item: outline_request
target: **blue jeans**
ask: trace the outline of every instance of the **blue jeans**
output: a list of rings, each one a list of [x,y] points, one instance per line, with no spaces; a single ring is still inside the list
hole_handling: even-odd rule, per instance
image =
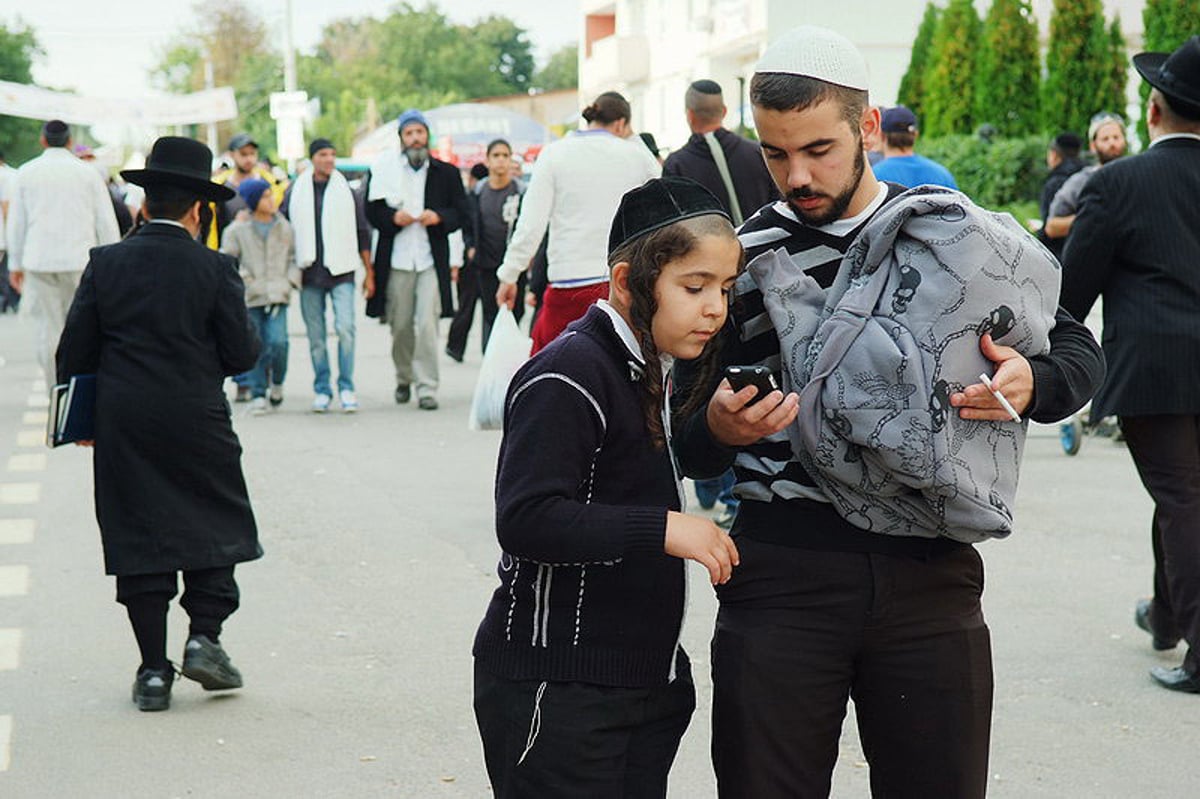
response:
[[[355,286],[353,282],[345,282],[327,290],[319,287],[306,286],[301,289],[301,312],[306,328],[314,374],[313,388],[316,394],[333,395],[330,382],[331,375],[327,344],[325,301],[328,294],[333,309],[334,327],[338,342],[338,373],[337,386],[339,391],[354,391],[353,377],[355,342],[355,317],[354,298]]]
[[[737,509],[739,501],[731,492],[735,482],[733,472],[730,468],[724,474],[717,478],[704,479],[695,481],[695,486],[697,497],[702,507],[711,508],[718,500],[732,511]]]
[[[251,397],[266,397],[268,382],[274,385],[282,385],[286,374],[288,355],[287,320],[287,305],[274,305],[262,307],[253,307],[248,309],[249,317],[256,328],[263,345],[259,359],[255,367],[243,375],[246,379],[251,391]]]

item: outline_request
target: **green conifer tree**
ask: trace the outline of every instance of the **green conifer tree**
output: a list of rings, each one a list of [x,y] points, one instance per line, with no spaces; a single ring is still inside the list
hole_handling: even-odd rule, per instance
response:
[[[1144,40],[1144,50],[1150,52],[1172,52],[1185,42],[1190,36],[1200,33],[1200,3],[1195,0],[1147,0],[1143,12]],[[1138,132],[1143,144],[1148,144],[1148,134],[1143,113],[1139,119]],[[1151,88],[1143,80],[1139,90],[1144,105]]]
[[[1043,85],[1041,109],[1044,131],[1052,133],[1066,129],[1085,136],[1090,118],[1098,109],[1103,88],[1108,83],[1110,46],[1101,0],[1054,0],[1046,62],[1046,79]]]
[[[974,71],[980,33],[980,22],[971,0],[951,0],[938,21],[933,39],[930,59],[925,77],[924,119],[921,123],[923,133],[931,137],[972,132],[974,123]]]
[[[927,70],[932,47],[932,43],[940,12],[938,7],[931,0],[927,4],[912,47],[909,66],[901,81],[898,92],[898,103],[906,106],[916,114],[919,120],[923,118],[924,112],[925,88],[924,81]]]
[[[1122,32],[1118,13],[1114,17],[1108,29],[1109,50],[1108,55],[1109,60],[1105,83],[1098,98],[1097,109],[1111,111],[1126,117],[1126,97],[1129,63],[1125,39]]]
[[[983,23],[976,70],[974,122],[978,124],[988,123],[995,127],[999,134],[1009,137],[1033,134],[1041,128],[1038,113],[1040,66],[1037,23],[1028,0],[994,0]]]

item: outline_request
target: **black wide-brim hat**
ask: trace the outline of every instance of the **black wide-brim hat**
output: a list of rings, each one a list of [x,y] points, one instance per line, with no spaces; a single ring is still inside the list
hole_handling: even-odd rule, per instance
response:
[[[688,178],[670,176],[662,178],[654,178],[624,194],[612,223],[608,246],[609,255],[630,240],[679,221],[705,215],[716,214],[732,221],[719,200],[702,185]]]
[[[165,136],[156,140],[143,169],[121,171],[120,175],[126,181],[143,187],[158,186],[170,186],[195,191],[197,196],[207,200],[226,201],[233,198],[236,193],[233,189],[213,182],[210,178],[212,170],[212,152],[203,143],[185,137]]]
[[[1136,55],[1132,59],[1136,69],[1147,82],[1171,98],[1200,110],[1200,36],[1193,36],[1172,53],[1147,52]]]

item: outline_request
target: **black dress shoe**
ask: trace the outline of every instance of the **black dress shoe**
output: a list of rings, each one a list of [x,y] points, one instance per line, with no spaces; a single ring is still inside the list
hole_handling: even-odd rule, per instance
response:
[[[139,670],[132,688],[132,700],[141,711],[160,711],[169,709],[172,685],[175,675],[173,670],[169,665],[164,668],[143,668]]]
[[[1160,685],[1170,690],[1189,693],[1200,693],[1200,675],[1188,673],[1183,667],[1168,668],[1164,667],[1155,667],[1150,670],[1151,677]]]
[[[394,395],[395,402],[398,404],[405,404],[409,402],[411,398],[411,389],[410,385],[405,384],[403,385],[398,385],[395,390]]]
[[[445,354],[453,360],[459,363],[462,363],[464,359],[464,352],[454,350],[448,346],[445,349]]]
[[[1169,638],[1159,636],[1152,628],[1150,617],[1152,606],[1152,601],[1148,599],[1142,599],[1137,602],[1135,610],[1135,622],[1138,627],[1152,636],[1152,647],[1158,651],[1167,651],[1175,648],[1180,640],[1178,636]]]

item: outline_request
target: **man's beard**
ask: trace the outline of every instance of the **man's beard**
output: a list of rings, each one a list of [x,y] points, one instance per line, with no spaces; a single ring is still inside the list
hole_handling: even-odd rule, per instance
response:
[[[419,169],[425,164],[429,157],[429,151],[428,147],[422,146],[420,147],[405,147],[402,151],[413,169]]]
[[[1123,156],[1125,152],[1122,150],[1110,155],[1100,152],[1097,153],[1097,158],[1100,165],[1102,166]]]
[[[788,192],[787,198],[792,209],[801,220],[810,226],[819,227],[840,219],[849,207],[862,179],[865,169],[866,159],[860,142],[856,149],[856,154],[851,179],[836,196],[831,196],[832,204],[826,211],[815,214],[805,211],[797,206],[793,201],[805,198],[826,196],[807,188],[798,189]]]

